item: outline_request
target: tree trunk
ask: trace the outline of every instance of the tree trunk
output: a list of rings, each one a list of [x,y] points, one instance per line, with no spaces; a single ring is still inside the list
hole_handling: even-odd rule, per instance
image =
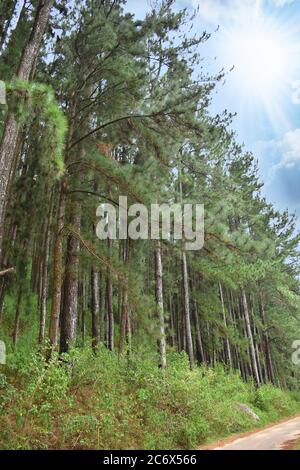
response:
[[[100,304],[99,275],[99,271],[97,267],[93,264],[91,272],[91,279],[92,301],[92,347],[95,353],[99,347],[100,341]]]
[[[163,273],[162,263],[161,248],[161,244],[159,240],[156,245],[155,253],[156,265],[156,294],[157,308],[159,323],[159,338],[158,340],[161,359],[161,366],[164,371],[167,367],[166,348],[165,325],[164,316],[163,291],[163,279],[162,281]]]
[[[132,349],[132,327],[131,314],[129,309],[128,308],[127,313],[126,329],[127,341],[127,355],[130,357]]]
[[[169,329],[170,329],[168,337],[170,346],[173,347],[175,346],[175,321],[174,317],[173,298],[171,292],[169,294],[169,316],[170,314],[169,323]]]
[[[64,299],[62,311],[60,345],[60,352],[68,352],[69,348],[75,344],[77,331],[78,309],[78,285],[79,281],[78,277],[79,273],[79,260],[80,240],[72,233],[68,235],[64,282]],[[71,217],[71,224],[76,232],[80,232],[81,222],[81,211],[80,204],[74,204],[73,213]]]
[[[260,384],[260,380],[259,375],[257,363],[254,343],[253,336],[251,328],[250,319],[247,300],[246,294],[244,289],[241,290],[242,297],[242,301],[244,314],[246,330],[247,335],[250,345],[249,344],[252,366],[253,377],[258,385]]]
[[[40,304],[39,306],[40,310],[40,316],[39,339],[39,344],[44,346],[46,322],[47,306],[48,282],[48,273],[49,253],[50,249],[51,229],[52,222],[53,202],[53,194],[51,197],[49,213],[48,218],[43,249],[44,253],[44,257],[42,265],[41,281]]]
[[[54,265],[53,288],[51,312],[49,333],[50,349],[50,355],[52,350],[57,348],[58,342],[59,323],[62,291],[62,272],[63,268],[62,264],[63,250],[63,232],[65,217],[65,212],[66,196],[64,183],[60,183],[60,194],[58,204],[57,226],[56,227],[54,250]]]
[[[9,111],[6,119],[0,146],[0,260],[2,256],[2,246],[6,206],[9,195],[9,190],[14,168],[21,126],[19,123],[15,114]],[[54,0],[40,0],[37,9],[31,33],[28,41],[23,50],[17,73],[17,78],[23,80],[29,80],[31,72],[39,51],[43,35],[47,25]]]
[[[87,276],[83,275],[82,284],[82,288],[81,295],[82,293],[81,312],[81,332],[82,344],[83,348],[85,346],[86,330],[86,312],[88,308],[88,297],[87,286],[86,277]]]
[[[269,336],[266,330],[266,326],[265,311],[264,304],[263,293],[260,289],[259,294],[259,309],[260,315],[264,329],[263,334],[263,338],[264,350],[266,361],[266,370],[268,378],[271,382],[271,383],[275,384],[275,379],[273,363],[271,354],[271,350],[270,345]]]
[[[128,279],[126,279],[126,284],[121,286],[120,287],[120,330],[119,353],[123,355],[125,348],[126,338],[127,336],[127,342],[128,344],[127,328],[129,311],[128,310]],[[129,240],[125,241],[120,241],[121,248],[121,252],[120,252],[122,260],[125,266],[127,265],[129,257]]]
[[[185,321],[186,343],[187,351],[189,358],[190,368],[192,369],[194,365],[194,357],[193,346],[192,335],[190,315],[190,308],[189,287],[188,274],[186,253],[184,249],[182,252],[182,262],[183,282],[184,304],[184,317]]]
[[[110,351],[114,351],[114,324],[113,301],[113,288],[111,270],[108,266],[107,273],[107,282],[106,286],[107,308],[107,346]],[[108,247],[111,254],[112,251],[112,240],[108,237]]]
[[[20,319],[21,309],[20,311],[21,295],[21,288],[19,288],[16,307],[15,319],[13,335],[13,348],[15,352],[16,348],[19,333]]]
[[[200,364],[204,362],[205,362],[205,360],[203,348],[203,344],[202,340],[200,324],[198,314],[198,309],[196,300],[194,300],[194,318],[195,322],[196,338],[196,343],[198,355],[198,363]]]
[[[222,307],[223,319],[224,325],[227,330],[227,324],[225,308],[224,301],[223,291],[221,283],[219,283],[219,289]],[[231,354],[230,343],[228,337],[229,336],[226,336],[225,341],[226,349],[226,353],[229,366],[232,368],[232,358]]]

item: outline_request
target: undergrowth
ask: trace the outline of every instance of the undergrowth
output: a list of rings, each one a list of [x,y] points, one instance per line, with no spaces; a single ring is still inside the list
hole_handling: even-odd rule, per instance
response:
[[[136,352],[130,359],[108,351],[102,346],[96,356],[89,349],[75,350],[61,360],[56,355],[48,365],[42,355],[29,353],[21,347],[19,352],[8,354],[7,366],[0,366],[0,449],[7,449],[183,449],[194,448],[210,440],[224,437],[237,432],[245,431],[295,413],[300,410],[300,397],[295,392],[291,393],[266,384],[257,390],[253,383],[244,383],[237,372],[225,370],[221,365],[215,368],[199,367],[190,372],[186,355],[173,352],[169,353],[167,374],[158,368],[156,354],[149,352]],[[257,422],[238,408],[239,402],[248,405],[261,419]]]

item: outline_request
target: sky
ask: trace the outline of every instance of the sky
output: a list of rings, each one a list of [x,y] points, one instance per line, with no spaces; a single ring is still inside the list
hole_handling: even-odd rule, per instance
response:
[[[203,60],[204,70],[213,73],[224,67],[228,72],[224,84],[218,86],[211,108],[212,113],[221,112],[225,109],[236,114],[232,126],[236,133],[238,142],[243,143],[246,150],[252,151],[258,162],[261,179],[264,183],[263,194],[278,209],[287,209],[298,216],[298,226],[300,226],[300,0],[175,0],[175,9],[186,8],[191,11],[198,7],[198,12],[194,22],[194,30],[200,34],[205,30],[211,33],[211,38],[200,50]],[[150,7],[150,0],[128,0],[126,9],[141,18]]]

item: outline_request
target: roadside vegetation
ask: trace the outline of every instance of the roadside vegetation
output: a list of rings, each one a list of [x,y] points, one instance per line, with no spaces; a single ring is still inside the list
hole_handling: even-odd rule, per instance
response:
[[[149,350],[137,351],[129,358],[112,353],[102,346],[96,356],[87,348],[72,351],[59,360],[55,355],[47,365],[42,355],[29,351],[28,339],[21,342],[17,353],[8,355],[7,365],[1,367],[0,380],[0,449],[191,449],[214,440],[262,426],[277,419],[294,414],[300,410],[300,394],[284,391],[267,384],[257,389],[253,381],[243,382],[238,371],[230,371],[221,365],[211,368],[204,366],[191,371],[186,353],[169,352],[168,357],[169,368],[164,374],[157,366],[157,352]],[[256,421],[237,407],[242,403],[248,405],[261,419]]]

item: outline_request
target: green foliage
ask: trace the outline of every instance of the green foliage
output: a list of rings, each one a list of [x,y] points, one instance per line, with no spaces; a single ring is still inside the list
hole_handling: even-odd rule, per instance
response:
[[[33,121],[35,129],[39,134],[39,138],[36,143],[39,143],[39,154],[46,172],[57,178],[61,176],[64,170],[64,161],[63,154],[65,143],[65,139],[67,128],[67,121],[62,111],[56,101],[52,88],[48,85],[23,81],[16,79],[6,85],[7,91],[7,102],[9,111],[14,112],[17,116],[19,121],[23,123]]]
[[[151,449],[183,449],[192,448],[214,439],[228,436],[233,433],[244,431],[298,411],[300,406],[299,395],[284,392],[269,385],[256,389],[252,383],[244,383],[237,372],[229,372],[219,365],[215,369],[203,367],[190,371],[186,354],[170,353],[168,358],[169,368],[165,375],[156,365],[157,359],[155,353],[134,354],[131,359],[113,354],[101,347],[97,357],[87,348],[81,351],[75,350],[61,359],[55,356],[48,365],[40,355],[9,355],[8,364],[1,375],[0,388],[1,409],[0,418],[0,449],[15,448],[122,449],[138,448]],[[238,408],[238,403],[244,403],[254,410],[261,419],[258,424]]]

